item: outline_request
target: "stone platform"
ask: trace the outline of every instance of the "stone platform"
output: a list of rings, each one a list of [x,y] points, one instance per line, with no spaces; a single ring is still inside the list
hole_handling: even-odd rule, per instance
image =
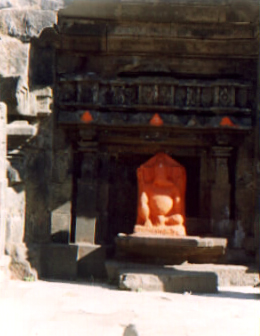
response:
[[[108,275],[109,281],[115,284],[121,289],[136,291],[142,290],[149,291],[159,291],[181,293],[187,292],[200,293],[212,293],[217,292],[219,286],[253,286],[257,284],[259,279],[257,270],[250,269],[246,266],[236,265],[193,264],[185,263],[183,265],[169,266],[163,266],[148,264],[142,264],[127,262],[122,262],[111,260],[106,262],[106,267]]]
[[[193,263],[214,263],[219,261],[224,254],[227,244],[227,239],[221,238],[203,238],[195,236],[175,237],[171,237],[163,235],[156,235],[136,233],[129,235],[119,234],[116,238],[116,260],[125,260],[133,262],[140,262],[163,265],[172,265],[181,264],[186,261]]]

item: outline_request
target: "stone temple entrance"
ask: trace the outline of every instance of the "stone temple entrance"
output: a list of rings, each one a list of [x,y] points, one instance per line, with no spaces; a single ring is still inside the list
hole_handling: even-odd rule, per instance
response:
[[[241,23],[242,17],[228,15],[231,9],[238,14],[236,6],[210,3],[208,10],[217,9],[223,12],[223,22],[204,13],[205,5],[192,3],[181,7],[175,0],[168,2],[148,3],[108,2],[103,7],[97,2],[87,3],[87,12],[79,11],[77,6],[60,11],[55,39],[55,82],[54,95],[55,127],[60,131],[54,137],[56,159],[68,154],[72,157],[69,179],[61,185],[59,177],[64,172],[56,170],[52,182],[62,188],[71,188],[61,209],[52,213],[51,236],[53,243],[76,247],[88,245],[94,248],[109,249],[113,256],[114,240],[118,233],[129,234],[133,232],[136,219],[137,189],[136,169],[158,152],[166,153],[185,167],[187,173],[186,224],[188,235],[227,238],[232,257],[238,256],[237,249],[244,255],[255,254],[250,244],[255,238],[256,230],[250,216],[255,210],[255,166],[256,106],[255,102],[256,78],[256,57],[253,52],[256,41],[248,27]],[[247,49],[241,42],[234,27],[241,29],[247,42]],[[138,12],[143,14],[137,17],[133,14]],[[222,30],[216,28],[216,21]],[[65,138],[62,144],[60,134]],[[107,255],[100,257],[106,259]]]

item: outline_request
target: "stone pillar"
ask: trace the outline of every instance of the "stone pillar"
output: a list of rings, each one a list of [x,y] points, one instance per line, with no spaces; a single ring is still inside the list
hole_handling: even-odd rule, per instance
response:
[[[99,167],[100,165],[98,180],[98,204],[97,202],[98,214],[96,232],[96,240],[98,243],[102,243],[106,242],[108,234],[108,213],[109,191],[109,185],[110,163],[110,155],[106,153],[99,153]]]
[[[5,205],[6,195],[7,182],[6,175],[6,148],[7,144],[6,137],[6,106],[4,103],[0,103],[0,260],[3,255],[4,255],[5,245],[5,240],[6,218],[6,203]]]
[[[200,164],[200,210],[199,214],[200,218],[208,218],[209,214],[209,198],[208,191],[209,187],[208,176],[208,157],[206,149],[201,151]]]
[[[98,176],[98,159],[97,154],[94,147],[92,152],[89,147],[88,152],[82,153],[81,169],[77,181],[77,194],[75,228],[75,243],[89,243],[94,244],[95,242],[97,211],[97,198]]]
[[[213,166],[215,170],[214,173],[215,177],[214,182],[211,188],[211,219],[212,233],[217,236],[226,236],[230,234],[232,230],[230,226],[230,194],[231,188],[229,178],[229,173],[228,160],[232,147],[218,147],[212,147],[212,157],[214,164]]]

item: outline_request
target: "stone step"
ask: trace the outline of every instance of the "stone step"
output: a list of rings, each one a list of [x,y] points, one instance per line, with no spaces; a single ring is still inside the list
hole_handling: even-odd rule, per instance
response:
[[[120,289],[124,289],[136,291],[140,290],[153,291],[161,291],[181,293],[185,292],[208,293],[212,293],[217,292],[219,286],[253,286],[257,284],[259,280],[259,276],[257,270],[252,270],[245,266],[237,265],[196,264],[192,264],[186,263],[181,265],[169,266],[164,266],[123,262],[111,260],[105,264],[110,282],[117,284]]]
[[[116,256],[117,260],[141,263],[146,263],[162,265],[168,264],[173,265],[181,264],[186,261],[190,263],[216,263],[224,256],[227,244],[227,239],[223,238],[189,236],[179,237],[175,237],[164,235],[157,235],[136,233],[131,235],[120,234],[115,238],[116,246]]]
[[[173,270],[171,272],[159,271],[152,274],[144,273],[134,273],[126,272],[120,273],[119,278],[119,289],[129,290],[134,291],[159,291],[177,293],[183,293],[187,292],[192,293],[215,293],[218,291],[217,282],[217,278],[216,274],[208,272],[185,272]]]

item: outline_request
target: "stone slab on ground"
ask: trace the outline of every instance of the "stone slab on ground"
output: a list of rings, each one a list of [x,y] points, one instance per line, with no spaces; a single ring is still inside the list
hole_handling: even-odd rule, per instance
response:
[[[239,265],[203,264],[193,264],[185,263],[181,265],[168,265],[164,266],[147,264],[141,264],[128,262],[124,262],[113,260],[106,261],[106,266],[109,282],[124,286],[124,280],[128,274],[128,279],[125,283],[133,277],[133,274],[136,274],[135,279],[139,284],[143,283],[144,289],[148,290],[153,287],[157,286],[157,290],[165,290],[163,284],[161,277],[163,273],[166,277],[164,280],[169,288],[170,275],[175,276],[175,280],[171,280],[176,283],[181,279],[183,275],[190,277],[193,273],[195,277],[201,273],[201,279],[198,278],[198,291],[200,286],[204,286],[204,278],[202,274],[209,275],[209,279],[213,279],[212,274],[216,276],[217,280],[217,286],[255,286],[259,281],[259,274],[258,270],[249,268],[250,267]],[[147,286],[147,275],[150,275],[151,284]],[[208,285],[207,283],[204,290],[206,291]],[[190,287],[195,286],[194,284],[189,284]],[[183,285],[180,283],[179,288]],[[186,280],[188,284],[190,280]]]
[[[215,263],[224,255],[227,244],[227,239],[223,238],[217,238],[207,237],[203,238],[195,236],[177,237],[171,237],[163,235],[155,235],[138,233],[129,235],[121,234],[118,235],[115,240],[116,244],[116,258],[119,260],[125,260],[139,262],[149,262],[157,264],[180,264],[186,261],[193,263]]]
[[[145,290],[146,291],[157,291],[177,293],[186,293],[184,292],[193,293],[217,293],[217,275],[213,273],[209,272],[192,272],[173,270],[161,270],[156,273],[135,273],[123,272],[119,274],[119,289],[135,291]]]
[[[213,293],[217,292],[218,281],[217,274],[209,270],[205,271],[196,271],[196,269],[183,269],[180,267],[165,267],[150,265],[145,265],[145,268],[141,265],[125,264],[123,265],[113,261],[108,261],[106,265],[109,278],[110,281],[117,283],[120,289],[135,291],[143,290],[148,291],[158,291],[178,293],[190,292],[203,293]]]

